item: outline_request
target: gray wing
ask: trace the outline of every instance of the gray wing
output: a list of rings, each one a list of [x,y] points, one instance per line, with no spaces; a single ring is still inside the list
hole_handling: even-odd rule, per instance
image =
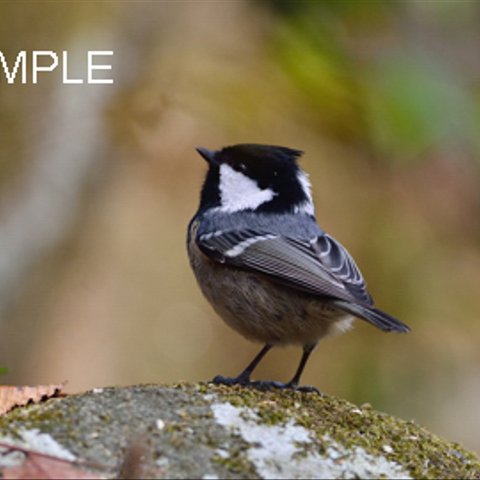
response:
[[[362,275],[354,260],[345,248],[336,240],[327,234],[323,234],[311,242],[312,247],[316,252],[321,263],[332,273],[341,280],[350,293],[360,302],[367,305],[372,305],[373,301],[366,288],[366,284]]]
[[[240,268],[265,274],[273,280],[313,295],[330,297],[332,303],[345,311],[365,320],[385,331],[408,332],[409,327],[397,319],[374,307],[363,278],[353,259],[342,245],[326,234],[318,236],[309,241],[303,241],[276,234],[267,233],[249,229],[228,231],[218,231],[199,235],[196,239],[199,248],[209,257],[215,261]]]
[[[202,251],[215,261],[264,274],[278,282],[314,295],[327,296],[350,302],[359,301],[363,303],[370,298],[365,290],[365,285],[358,269],[346,250],[330,238],[316,237],[309,242],[278,235],[245,229],[225,232],[216,232],[204,234],[197,237],[197,243]]]

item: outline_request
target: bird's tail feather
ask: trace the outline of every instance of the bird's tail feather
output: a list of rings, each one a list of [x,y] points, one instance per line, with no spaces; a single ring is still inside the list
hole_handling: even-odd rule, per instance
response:
[[[391,331],[405,333],[411,330],[407,325],[386,313],[372,306],[365,306],[357,304],[354,304],[342,301],[336,301],[335,303],[338,307],[347,312],[365,320],[384,331]]]

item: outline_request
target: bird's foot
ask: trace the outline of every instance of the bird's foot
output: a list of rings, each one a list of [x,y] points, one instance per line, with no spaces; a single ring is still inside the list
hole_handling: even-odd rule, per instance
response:
[[[261,390],[267,390],[278,389],[300,391],[298,392],[315,393],[321,395],[321,393],[316,387],[307,385],[305,386],[299,386],[298,384],[290,382],[285,383],[276,381],[254,381],[249,383],[250,385]]]
[[[290,388],[291,388],[297,391],[308,393],[314,393],[320,395],[320,396],[323,395],[321,391],[317,388],[311,385],[306,385],[300,386],[296,385],[298,386],[287,387]]]
[[[236,377],[225,377],[220,375],[216,375],[211,382],[211,383],[219,385],[223,385],[230,386],[237,385],[248,386],[252,384],[251,380],[249,378],[240,376]]]
[[[213,378],[211,383],[219,385],[231,386],[238,385],[256,388],[256,389],[265,391],[275,389],[292,390],[301,392],[321,394],[321,393],[316,387],[308,385],[300,386],[293,382],[289,382],[285,383],[276,381],[252,381],[250,378],[241,376],[235,377],[226,377],[218,375]]]

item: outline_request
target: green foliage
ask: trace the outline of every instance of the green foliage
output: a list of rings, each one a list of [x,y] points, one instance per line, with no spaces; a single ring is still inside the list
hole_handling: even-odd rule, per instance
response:
[[[365,108],[367,116],[371,141],[378,150],[401,162],[417,158],[429,148],[446,149],[453,147],[479,149],[474,102],[470,95],[459,82],[454,79],[445,68],[441,68],[419,58],[396,58],[378,65],[365,79],[365,89],[366,95]]]
[[[0,375],[4,375],[8,373],[8,368],[1,366],[0,367]]]
[[[314,17],[297,17],[279,25],[274,45],[274,54],[280,66],[285,70],[298,93],[302,96],[305,107],[304,112],[308,115],[307,122],[339,138],[358,138],[362,132],[362,122],[359,121],[358,84],[352,69],[353,65],[350,58],[337,42],[328,25],[319,24]]]
[[[382,158],[398,164],[409,164],[425,157],[427,152],[463,151],[475,156],[480,151],[480,143],[478,138],[480,101],[469,85],[464,72],[458,71],[453,63],[442,58],[442,51],[420,46],[413,42],[404,42],[401,49],[391,40],[396,36],[398,18],[407,18],[410,13],[408,3],[371,1],[363,2],[345,0],[337,2],[271,2],[274,10],[281,14],[274,42],[277,61],[288,75],[293,85],[303,97],[309,124],[337,138],[365,146],[376,158]],[[443,22],[448,23],[448,16],[433,3],[422,6],[433,16],[441,16]]]

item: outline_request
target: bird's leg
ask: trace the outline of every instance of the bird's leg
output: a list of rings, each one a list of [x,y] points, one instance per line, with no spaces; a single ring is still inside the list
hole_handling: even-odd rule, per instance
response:
[[[218,375],[212,380],[212,383],[217,384],[230,385],[234,385],[238,384],[243,385],[247,385],[252,384],[250,377],[252,373],[257,366],[266,354],[273,346],[270,344],[266,344],[262,349],[245,369],[245,370],[236,377],[233,378],[225,377]]]
[[[312,386],[305,386],[299,387],[299,381],[309,357],[317,345],[315,344],[311,345],[305,345],[303,348],[303,353],[299,365],[295,374],[291,380],[285,384],[284,383],[284,388],[291,388],[297,390],[308,392],[315,392],[320,393],[318,389]]]
[[[285,383],[274,381],[261,381],[251,382],[250,384],[260,389],[268,390],[272,388],[285,389],[291,389],[304,392],[313,392],[320,393],[318,389],[312,386],[298,386],[300,378],[309,357],[317,344],[313,344],[311,345],[305,345],[303,349],[303,353],[298,367],[296,372],[293,378],[289,382]]]

